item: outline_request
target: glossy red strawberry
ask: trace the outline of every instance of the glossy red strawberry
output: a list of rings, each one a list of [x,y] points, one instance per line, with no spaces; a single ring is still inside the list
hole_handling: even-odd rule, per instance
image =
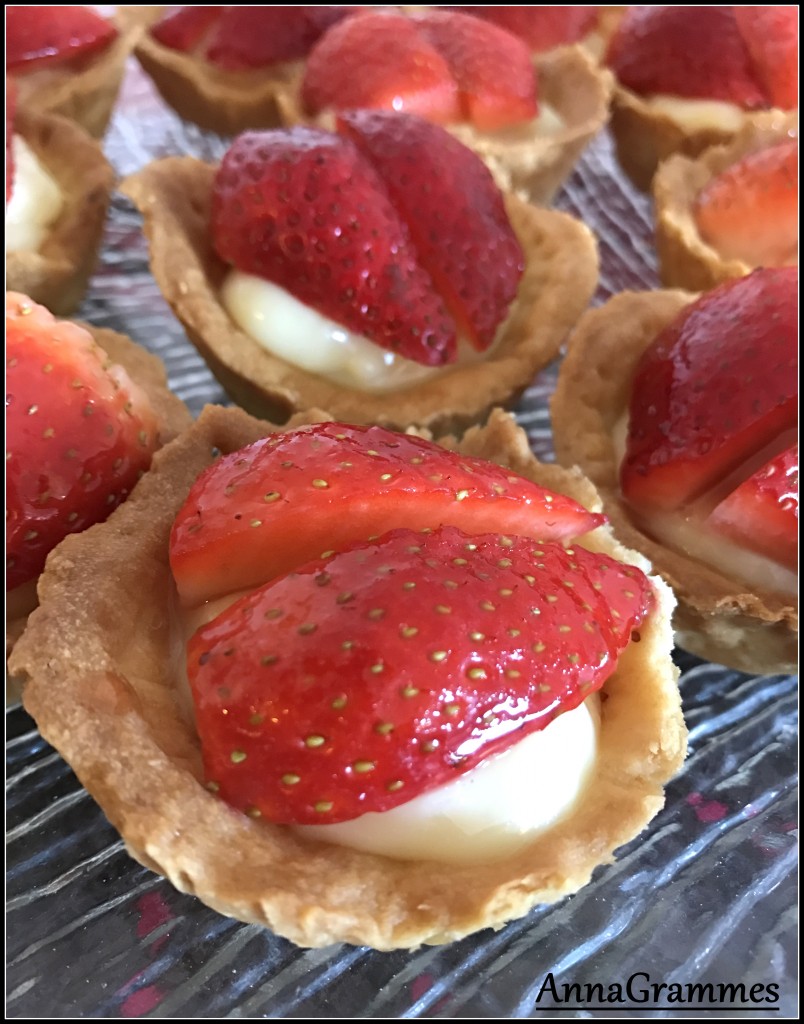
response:
[[[747,109],[768,106],[768,99],[755,71],[731,6],[636,6],[628,9],[609,45],[606,61],[622,85],[641,95],[665,94],[685,98],[700,98],[727,101]]]
[[[92,55],[107,47],[118,34],[114,24],[96,14],[90,7],[76,6],[6,6],[6,71],[18,74]]]
[[[674,322],[664,329],[643,356],[633,377],[627,450],[621,471],[622,490],[628,501],[639,508],[675,508],[703,494],[797,422],[798,268],[757,270],[749,276],[721,285],[684,309]]]
[[[795,261],[798,248],[798,140],[791,139],[772,147],[748,155],[710,181],[697,198],[694,208],[695,217],[701,236],[726,259],[740,259],[752,265],[771,266]]]
[[[442,129],[418,118],[384,111],[357,111],[341,115],[338,129],[347,134],[375,168],[387,188],[393,204],[408,227],[422,266],[431,276],[461,332],[480,350],[490,346],[516,295],[525,264],[523,251],[508,219],[503,199],[487,168],[477,156]]]
[[[6,413],[7,441],[6,472],[7,500],[7,590],[38,576],[51,549],[66,536],[102,520],[124,499],[149,464],[157,441],[157,423],[145,396],[120,366],[113,366],[85,330],[74,324],[56,321],[46,309],[15,293],[6,294],[7,381]]]
[[[598,8],[593,6],[532,6],[452,6],[444,9],[456,11],[492,22],[525,41],[533,52],[543,52],[561,45],[575,43],[595,29],[598,17]]]
[[[463,117],[482,131],[492,131],[532,120],[538,113],[536,76],[529,49],[522,40],[496,25],[462,14],[451,12],[427,12],[413,18],[424,37],[443,56],[458,87]]]
[[[798,445],[794,445],[772,459],[738,487],[714,509],[709,518],[708,523],[745,548],[766,556],[796,571],[798,558]]]
[[[755,74],[764,89],[771,104],[782,109],[797,109],[798,102],[798,5],[734,6],[737,23],[752,59]]]
[[[437,123],[446,123],[459,120],[461,115],[457,86],[444,59],[428,42],[409,17],[389,11],[374,11],[344,21],[326,33],[310,53],[305,69],[301,92],[302,102],[309,113],[316,114],[328,109],[383,108],[415,113]]]
[[[460,527],[466,534],[496,531],[548,539],[575,538],[606,521],[565,496],[554,494],[494,464],[452,453],[430,442],[379,428],[326,423],[265,438],[234,454],[221,458],[196,481],[173,526],[170,550],[171,567],[183,602],[191,605],[250,586],[258,585],[318,556],[399,527],[421,529],[444,524]]]
[[[150,27],[150,33],[157,41],[168,48],[184,52],[194,50],[218,21],[225,8],[220,6],[182,6],[168,9],[166,13]]]
[[[13,190],[14,175],[15,171],[13,153],[14,120],[16,112],[17,90],[15,83],[7,76],[6,81],[6,205],[9,201]]]
[[[317,129],[298,127],[290,130],[241,134],[226,154],[215,179],[211,223],[213,243],[220,258],[240,270],[270,280],[330,318],[387,349],[427,365],[441,365],[455,359],[456,346],[455,328],[429,278],[419,265],[408,232],[390,202],[381,180],[349,140]]]
[[[207,780],[234,807],[277,823],[330,823],[389,809],[448,782],[577,705],[602,685],[651,606],[652,593],[646,576],[603,555],[519,538],[506,540],[495,535],[468,536],[450,527],[423,534],[398,529],[373,544],[359,544],[327,560],[317,560],[243,598],[194,635],[188,646],[188,665]]]

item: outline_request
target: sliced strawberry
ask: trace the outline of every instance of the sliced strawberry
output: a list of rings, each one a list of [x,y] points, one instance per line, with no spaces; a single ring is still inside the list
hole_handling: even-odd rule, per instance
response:
[[[17,92],[16,84],[7,75],[6,80],[6,204],[10,200],[13,188],[15,170],[13,152],[14,119],[16,114]]]
[[[6,293],[7,382],[7,445],[6,468],[7,504],[7,590],[38,576],[51,549],[69,533],[77,532],[106,518],[129,492],[149,464],[157,441],[157,424],[146,397],[121,367],[112,365],[87,332],[75,324],[56,321],[46,309],[17,294]]]
[[[599,8],[591,6],[447,6],[446,10],[456,11],[492,22],[518,37],[527,43],[532,52],[543,52],[561,45],[574,43],[580,40],[597,26]]]
[[[623,86],[641,95],[663,94],[680,97],[722,100],[749,109],[768,106],[768,99],[755,73],[731,6],[636,6],[627,10],[609,44],[606,61]]]
[[[713,510],[708,520],[709,524],[742,546],[796,570],[798,558],[798,445],[794,445],[771,460],[737,488]]]
[[[536,76],[529,49],[522,40],[496,25],[462,14],[451,12],[429,12],[415,16],[414,20],[427,40],[444,58],[458,86],[463,116],[481,130],[494,130],[532,120],[538,113]]]
[[[457,86],[443,57],[428,43],[412,20],[398,13],[379,11],[344,20],[325,34],[311,52],[307,61],[301,92],[302,102],[309,113],[316,114],[328,109],[381,108],[416,113],[438,123],[458,121],[461,117]]]
[[[763,86],[772,105],[784,109],[796,109],[798,105],[798,5],[769,6],[735,6],[734,11],[738,25],[751,57],[756,76]]]
[[[341,115],[338,128],[349,136],[376,169],[387,188],[393,204],[408,227],[422,266],[431,276],[463,334],[480,350],[489,347],[516,294],[524,268],[524,254],[508,219],[503,199],[487,168],[477,156],[441,128],[414,116],[381,111],[357,111]]]
[[[220,6],[184,6],[170,9],[150,27],[150,33],[157,41],[168,48],[183,52],[189,52],[195,49],[219,18],[225,8]]]
[[[621,469],[621,487],[628,501],[640,509],[673,509],[700,496],[797,422],[798,379],[797,374],[797,268],[757,270],[749,276],[723,284],[685,308],[644,353],[633,378],[627,450]]]
[[[456,359],[455,328],[426,273],[419,266],[406,228],[392,206],[377,174],[349,140],[317,129],[298,127],[290,130],[242,134],[227,152],[215,180],[212,214],[212,238],[219,257],[242,271],[268,279],[333,320],[367,337],[382,347],[427,365],[440,365]]]
[[[489,756],[549,724],[559,713],[576,707],[613,673],[620,654],[651,607],[652,591],[641,571],[585,550],[489,535],[468,537],[456,528],[440,528],[427,535],[397,529],[373,544],[358,544],[328,560],[315,560],[239,601],[193,636],[188,646],[188,665],[207,780],[223,798],[242,811],[277,823],[332,823],[391,808],[456,778]]]
[[[17,74],[91,55],[107,47],[118,34],[114,25],[85,6],[6,6],[6,69]]]
[[[469,534],[498,530],[551,540],[577,537],[606,521],[565,496],[554,494],[494,464],[452,453],[430,442],[379,428],[326,423],[265,438],[236,453],[221,458],[197,480],[173,526],[170,549],[171,565],[183,603],[191,605],[250,586],[259,585],[321,555],[399,527],[422,529],[443,524],[457,526]]]
[[[702,190],[695,203],[694,212],[701,236],[727,259],[740,259],[754,265],[771,266],[795,261],[798,247],[798,140],[789,140],[765,150],[750,154],[716,177]]]

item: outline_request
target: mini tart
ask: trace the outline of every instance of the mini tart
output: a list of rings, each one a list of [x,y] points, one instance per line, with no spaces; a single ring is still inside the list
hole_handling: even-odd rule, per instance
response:
[[[679,287],[697,291],[706,291],[726,280],[747,275],[755,267],[739,259],[725,259],[701,237],[695,220],[694,204],[701,192],[711,180],[744,157],[798,136],[798,113],[783,114],[776,113],[758,114],[729,144],[708,149],[696,159],[675,155],[661,165],[653,181],[656,216],[656,239],[662,282],[669,287]]]
[[[601,69],[581,45],[558,47],[536,58],[540,100],[550,105],[563,120],[563,129],[551,135],[534,135],[525,128],[519,138],[517,126],[496,134],[479,134],[469,123],[444,125],[458,140],[478,154],[488,167],[501,190],[515,193],[530,202],[548,205],[571,172],[585,147],[607,122],[612,76],[607,70]],[[304,112],[299,103],[300,77],[292,90],[286,90],[278,97],[283,124],[331,122],[332,113],[312,118]]]
[[[673,621],[678,645],[705,659],[753,674],[797,671],[798,606],[789,596],[754,588],[652,539],[632,521],[629,508],[622,498],[619,485],[619,466],[613,440],[614,428],[628,411],[632,376],[641,357],[660,331],[698,296],[680,290],[622,294],[584,316],[571,337],[551,407],[556,452],[562,464],[578,466],[597,487],[615,533],[622,542],[642,552],[674,590],[678,603]]]
[[[559,352],[560,345],[591,299],[597,283],[597,252],[593,234],[581,223],[562,213],[536,208],[509,194],[506,201],[508,213],[526,256],[526,267],[511,314],[502,326],[502,336],[488,359],[451,370],[396,393],[373,394],[351,389],[295,367],[274,356],[238,328],[220,303],[219,290],[229,268],[214,253],[209,232],[210,208],[215,168],[190,158],[170,158],[152,164],[124,181],[121,187],[144,214],[144,228],[150,244],[151,269],[167,301],[221,384],[236,402],[255,415],[282,422],[295,411],[314,406],[328,409],[335,419],[359,424],[373,423],[404,428],[413,422],[437,430],[459,429],[482,418],[492,406],[514,400]]]
[[[204,788],[199,741],[182,708],[172,668],[184,652],[171,643],[170,620],[174,589],[168,563],[168,540],[172,521],[199,472],[213,461],[213,449],[229,453],[276,429],[237,410],[209,407],[193,427],[161,452],[129,500],[103,525],[67,539],[51,557],[40,585],[41,604],[13,654],[12,669],[25,678],[24,703],[45,737],[65,756],[139,861],[222,913],[264,925],[304,946],[323,946],[340,941],[386,949],[448,942],[487,926],[498,927],[539,903],[553,901],[587,883],[595,866],[611,861],[614,850],[638,834],[663,805],[662,787],[682,764],[686,739],[674,667],[670,661],[672,595],[661,581],[654,580],[657,606],[603,688],[597,772],[574,811],[550,831],[521,851],[493,864],[465,865],[398,861],[320,842],[239,814]],[[578,473],[536,463],[522,431],[498,409],[487,427],[471,431],[457,447],[468,454],[499,460],[546,486],[560,489],[593,508],[600,507],[593,487]],[[587,537],[586,545],[649,569],[644,559],[620,546],[606,527]],[[322,419],[322,414],[310,413],[294,418],[293,425]]]
[[[711,147],[725,145],[734,138],[735,133],[731,130],[708,126],[691,130],[681,125],[661,110],[657,110],[652,102],[615,82],[612,98],[610,126],[620,164],[634,184],[642,191],[648,192],[660,162],[677,153],[694,158]],[[742,127],[765,123],[768,116],[783,120],[787,115],[781,109],[772,111],[742,112]]]
[[[15,128],[59,186],[64,200],[63,212],[52,226],[38,251],[23,251],[6,254],[6,289],[25,294],[57,315],[69,315],[79,304],[96,263],[115,175],[98,144],[73,122],[51,114],[39,114],[20,109],[15,120]]]
[[[136,25],[123,26],[118,19],[115,23],[120,30],[119,35],[102,51],[79,62],[73,62],[53,68],[12,76],[19,89],[19,106],[34,113],[59,115],[79,124],[94,138],[102,138],[109,123],[123,77],[126,61],[141,31]]]

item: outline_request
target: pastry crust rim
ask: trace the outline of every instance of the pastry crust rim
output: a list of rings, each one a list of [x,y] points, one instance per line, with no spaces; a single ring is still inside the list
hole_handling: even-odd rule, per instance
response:
[[[208,212],[214,168],[191,158],[166,158],[125,179],[120,188],[141,210],[149,243],[151,270],[162,292],[196,347],[233,399],[253,414],[276,420],[310,407],[327,408],[333,416],[346,422],[373,423],[403,428],[413,423],[438,431],[460,430],[482,418],[495,405],[513,401],[554,358],[594,293],[598,274],[597,247],[587,226],[566,214],[530,206],[514,196],[506,197],[508,211],[526,255],[526,269],[501,339],[487,359],[459,367],[398,391],[372,394],[336,384],[275,357],[235,326],[218,299],[219,287],[227,268],[213,252],[208,231]],[[571,274],[561,271],[571,263]]]
[[[677,599],[676,627],[681,645],[694,654],[743,671],[761,673],[797,670],[797,607],[788,596],[751,587],[655,541],[633,522],[619,491],[619,472],[611,432],[628,407],[631,380],[638,360],[659,331],[698,295],[678,290],[659,290],[650,292],[624,292],[584,315],[571,337],[550,406],[556,454],[562,464],[578,466],[596,486],[615,531],[622,542],[642,552],[673,589]]]
[[[613,851],[640,832],[663,805],[663,786],[682,764],[686,742],[675,668],[670,659],[672,594],[653,577],[657,605],[605,687],[597,777],[567,819],[523,850],[493,864],[463,865],[397,861],[299,837],[285,828],[257,822],[230,809],[202,786],[197,742],[177,706],[174,687],[163,681],[148,686],[134,673],[147,671],[148,651],[129,640],[136,626],[149,625],[148,644],[164,654],[169,640],[165,609],[134,609],[109,603],[110,592],[126,590],[132,569],[123,566],[112,584],[107,573],[98,587],[97,565],[111,553],[138,548],[148,586],[132,592],[148,594],[167,579],[167,537],[177,502],[182,501],[199,467],[212,459],[212,448],[235,449],[273,429],[238,410],[210,408],[177,440],[157,454],[153,468],[107,522],[62,542],[40,581],[41,604],[12,657],[13,670],[25,676],[24,702],[46,739],[61,751],[123,837],[130,853],[148,867],[166,875],[182,891],[194,893],[215,909],[246,921],[260,922],[303,946],[324,946],[342,940],[383,950],[447,942],[485,927],[498,927],[540,902],[553,901],[587,883],[595,866],[612,860]],[[507,453],[507,464],[554,487],[559,481],[587,505],[598,506],[593,487],[576,472],[536,463],[523,432],[497,409],[486,428],[474,428],[457,448],[473,455]],[[126,670],[107,650],[112,622],[89,635],[93,604],[125,626]],[[645,560],[624,550],[603,526],[584,541],[648,569]],[[73,643],[48,652],[46,639],[57,631]],[[296,418],[293,425],[326,417],[314,411]]]

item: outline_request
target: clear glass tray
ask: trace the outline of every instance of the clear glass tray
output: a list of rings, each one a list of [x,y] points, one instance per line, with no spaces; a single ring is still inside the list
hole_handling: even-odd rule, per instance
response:
[[[788,677],[751,678],[677,653],[691,749],[684,770],[668,788],[666,807],[639,839],[620,850],[616,864],[598,869],[590,886],[553,907],[540,908],[498,932],[485,932],[449,946],[388,954],[344,946],[306,952],[262,929],[222,917],[129,859],[121,840],[64,762],[39,736],[31,719],[18,707],[7,714],[7,1013],[10,1018],[141,1017],[477,1018],[570,1016],[681,1017],[684,1004],[654,997],[650,984],[722,983],[779,986],[777,1003],[736,1002],[716,1016],[796,1016],[796,817],[797,679]],[[146,247],[133,207],[119,195],[113,199],[102,258],[80,316],[126,333],[164,358],[174,389],[196,413],[206,403],[227,399],[172,317],[148,271]],[[618,291],[658,286],[649,200],[635,192],[617,167],[607,135],[593,143],[556,205],[583,218],[599,237],[602,267],[597,303]],[[180,152],[216,159],[225,147],[222,141],[183,124],[162,103],[138,68],[132,65],[105,145],[121,176],[155,158]],[[556,375],[553,368],[526,392],[516,412],[539,457],[552,458],[547,401]],[[599,983],[608,998],[634,978],[623,1002],[602,1002],[599,990],[586,999],[585,986]],[[565,998],[562,985],[582,986]]]

